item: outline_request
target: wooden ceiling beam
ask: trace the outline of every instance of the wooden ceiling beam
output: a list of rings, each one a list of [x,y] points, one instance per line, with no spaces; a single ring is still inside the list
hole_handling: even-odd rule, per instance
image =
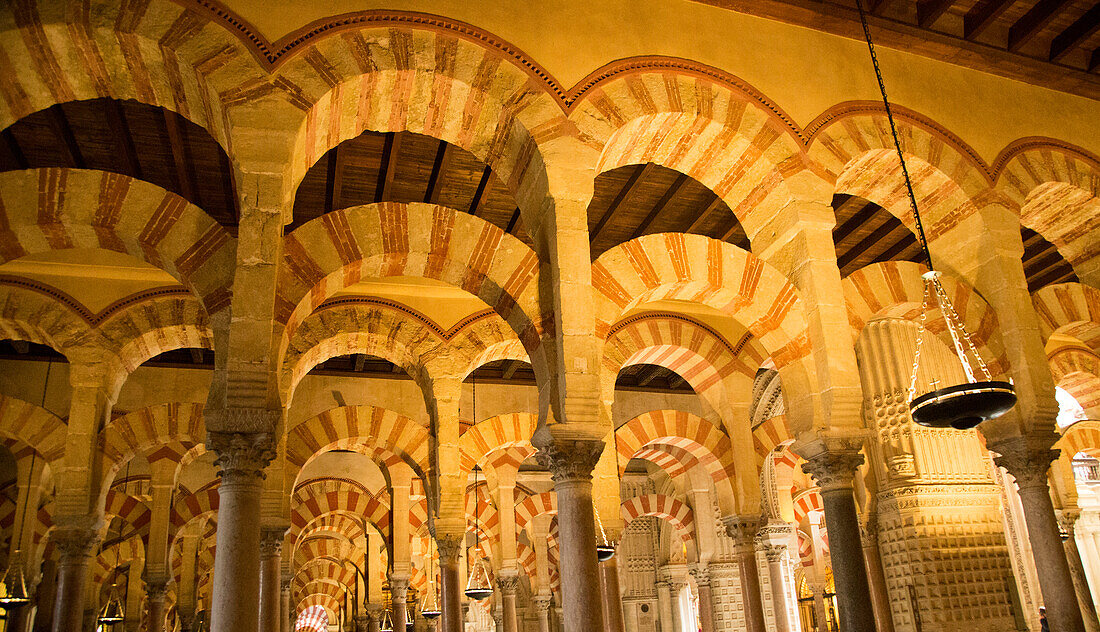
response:
[[[1090,55],[1087,68],[1088,72],[1095,72],[1100,69],[1100,48],[1095,48]]]
[[[502,378],[510,381],[518,368],[522,365],[522,362],[517,360],[511,360],[509,361],[505,361],[502,370]]]
[[[701,211],[684,232],[689,233],[695,233],[710,214],[722,206],[723,202],[722,198],[715,194],[713,200]]]
[[[133,177],[140,179],[144,177],[127,119],[121,101],[110,99],[104,99],[105,115],[109,129],[113,132],[116,146]]]
[[[848,238],[854,230],[861,226],[875,215],[881,207],[872,202],[864,201],[860,209],[843,221],[840,225],[835,227],[833,231],[834,244],[838,245]]]
[[[323,212],[328,213],[336,209],[335,191],[338,166],[339,145],[326,156],[327,161],[326,164],[325,195]]]
[[[865,253],[867,249],[874,245],[884,238],[898,226],[892,222],[886,221],[879,226],[873,231],[855,245],[847,249],[842,256],[838,257],[837,265],[842,271],[849,265]]]
[[[877,263],[887,261],[891,261],[901,253],[913,246],[917,244],[917,239],[911,232],[907,231],[895,244],[891,246],[874,258],[873,263]]]
[[[1078,19],[1055,37],[1052,41],[1049,56],[1050,61],[1054,62],[1059,61],[1071,51],[1083,43],[1100,29],[1100,3],[1095,4]]]
[[[918,23],[921,27],[928,28],[933,24],[954,5],[955,0],[920,0],[917,4],[917,19]]]
[[[48,119],[52,128],[59,138],[68,155],[72,167],[83,169],[87,166],[69,122],[62,107],[57,105],[48,110]]]
[[[11,160],[18,169],[29,169],[29,163],[10,126],[1,133],[4,139],[4,145],[11,157]]]
[[[520,215],[520,210],[518,206],[517,206],[513,213],[508,224],[505,233],[512,234],[519,219]]]
[[[364,370],[366,362],[366,356],[362,354],[356,354],[354,358],[353,367],[354,372],[361,372]]]
[[[722,235],[721,241],[729,242],[739,246],[742,246],[738,242],[739,240],[732,242],[730,240],[739,234],[744,235],[747,240],[747,236],[741,224],[734,217],[734,224]]]
[[[662,367],[655,365],[647,367],[645,371],[641,372],[636,381],[637,386],[642,387],[649,385],[652,381],[663,374],[667,370]]]
[[[680,173],[663,195],[654,206],[632,235],[631,239],[644,235],[653,221],[657,218],[667,205],[677,194],[689,179],[686,174]]]
[[[391,201],[389,197],[391,193],[400,151],[401,137],[400,133],[390,132],[386,134],[378,185],[376,191],[376,200],[380,202]]]
[[[448,151],[450,144],[445,141],[440,140],[434,161],[432,171],[429,177],[424,199],[424,203],[436,204],[439,196],[443,174],[447,169],[451,152]]]
[[[490,167],[487,164],[484,168],[473,198],[467,212],[473,216],[477,216],[479,207],[489,183],[492,172]]]
[[[654,163],[648,163],[634,171],[597,223],[590,236],[590,243],[594,243],[620,206],[624,205],[636,192],[640,183],[646,179],[655,167]]]
[[[346,147],[343,151],[339,145],[333,149],[332,160],[333,168],[331,183],[331,205],[333,209],[340,209],[345,207],[343,200],[343,182],[346,168],[347,154]]]
[[[1055,15],[1069,5],[1071,0],[1040,0],[1023,16],[1010,27],[1008,38],[1008,50],[1017,52],[1046,26]]]
[[[983,0],[974,5],[964,16],[964,39],[972,40],[980,35],[1006,10],[1017,0]]]
[[[189,348],[192,364],[203,364],[204,358],[203,350],[198,348]]]
[[[1072,273],[1076,276],[1070,265],[1063,260],[1027,275],[1029,290],[1033,292],[1062,278],[1068,273]]]
[[[17,354],[22,355],[28,354],[30,350],[30,346],[28,341],[22,340],[12,340],[11,343]]]
[[[162,119],[174,165],[175,174],[180,195],[190,201],[194,201],[196,189],[195,175],[188,159],[185,141],[183,137],[184,133],[180,127],[177,115],[167,110],[162,110]]]

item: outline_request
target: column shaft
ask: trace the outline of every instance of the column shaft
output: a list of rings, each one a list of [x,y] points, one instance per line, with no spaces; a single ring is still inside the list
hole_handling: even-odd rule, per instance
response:
[[[93,552],[98,544],[98,535],[96,531],[80,529],[72,529],[54,533],[54,541],[60,552],[57,577],[57,594],[53,616],[53,632],[71,632],[82,629],[89,566]]]
[[[715,632],[713,605],[713,595],[709,581],[699,581],[697,577],[697,583],[699,595],[699,609],[700,621],[702,632]]]
[[[462,610],[459,565],[462,538],[461,534],[451,536],[439,536],[437,540],[439,555],[441,586],[441,625],[440,632],[463,632],[464,628]]]
[[[878,632],[892,632],[894,628],[888,592],[878,544],[877,534],[864,538],[863,545],[865,563],[868,573],[868,580],[873,602],[873,609]]]
[[[217,527],[217,553],[215,560],[210,615],[211,629],[220,632],[254,632],[259,629],[261,512],[260,499],[262,491],[263,469],[273,456],[269,435],[212,432],[210,442],[219,455],[215,463],[220,467],[219,504]]]
[[[395,632],[405,632],[408,621],[407,602],[408,579],[404,577],[400,577],[391,574],[389,578],[390,585],[391,599],[392,619]]]
[[[519,626],[516,597],[517,599],[518,579],[517,575],[505,574],[502,572],[498,580],[502,607],[503,625],[504,632],[519,632]]]
[[[157,581],[147,583],[148,620],[147,629],[148,632],[164,632],[166,624],[166,611],[165,613],[167,582]]]
[[[292,624],[290,617],[291,585],[291,579],[289,575],[281,577],[280,588],[280,618],[281,624],[280,628],[281,632],[291,632]],[[366,625],[365,619],[362,624]]]
[[[783,571],[784,557],[786,553],[787,546],[768,545],[764,551],[768,562],[769,579],[772,595],[772,600],[776,625],[776,632],[792,632],[789,620],[789,606],[787,584]]]
[[[259,632],[280,632],[281,628],[281,568],[281,549],[285,535],[286,529],[281,527],[261,528],[259,592]]]
[[[755,538],[764,521],[758,516],[741,516],[724,519],[728,535],[736,541],[738,546],[737,561],[744,605],[746,628],[749,632],[766,632],[766,626],[761,595],[755,547]]]
[[[600,572],[600,586],[603,605],[604,621],[604,631],[609,632],[625,632],[624,624],[623,605],[619,587],[616,557],[599,564]]]

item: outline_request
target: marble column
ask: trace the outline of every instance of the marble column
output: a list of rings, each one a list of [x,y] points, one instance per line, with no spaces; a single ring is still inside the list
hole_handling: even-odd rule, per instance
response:
[[[33,625],[34,632],[47,632],[52,629],[52,619],[57,593],[57,579],[58,569],[56,561],[49,559],[42,561],[42,577],[36,591],[36,597],[37,611]]]
[[[408,621],[407,598],[409,580],[408,576],[391,573],[388,578],[390,586],[392,619],[395,632],[405,632]]]
[[[863,555],[859,523],[853,495],[854,476],[856,469],[863,461],[863,455],[851,447],[825,450],[811,456],[803,466],[804,472],[811,474],[820,487],[831,550],[832,567],[837,597],[839,624],[846,632],[875,632],[876,628],[873,606]]]
[[[674,597],[672,591],[672,586],[670,582],[666,580],[659,580],[657,584],[658,618],[661,632],[675,632],[674,623],[675,614],[674,613]]]
[[[57,579],[57,592],[53,617],[53,632],[70,632],[83,629],[84,612],[90,561],[100,542],[98,529],[83,527],[58,527],[50,538],[59,552]]]
[[[1019,436],[989,443],[989,448],[1000,455],[993,460],[1016,479],[1027,529],[1050,629],[1059,632],[1086,632],[1076,590],[1060,535],[1047,481],[1047,472],[1051,463],[1058,455],[1058,451],[1050,448],[1052,438],[1031,438]]]
[[[441,623],[440,632],[463,632],[464,628],[462,611],[459,563],[461,554],[462,534],[454,535],[441,535],[437,537],[437,544],[439,557],[441,592],[441,606],[442,614],[440,618]]]
[[[624,613],[622,599],[620,591],[616,556],[606,561],[599,563],[600,575],[600,588],[603,605],[604,623],[604,632],[625,632],[624,623]]]
[[[535,596],[535,607],[538,619],[539,632],[550,632],[550,609],[552,601],[550,596]]]
[[[745,613],[746,631],[751,632],[766,632],[766,628],[755,548],[756,535],[763,525],[765,520],[758,516],[736,516],[723,519],[728,534],[738,546],[737,561]]]
[[[219,508],[217,518],[217,554],[215,558],[210,614],[210,629],[220,632],[255,632],[259,628],[261,523],[260,518],[263,470],[274,456],[274,443],[270,435],[263,433],[223,433],[209,432],[207,445],[218,454],[215,464],[219,469]]]
[[[291,597],[292,575],[289,573],[283,573],[280,577],[280,612],[281,632],[292,632],[293,623],[291,619]]]
[[[892,632],[894,628],[889,596],[878,542],[877,524],[872,516],[868,524],[863,525],[861,534],[865,565],[867,569],[869,587],[872,597],[874,614],[878,632]]]
[[[519,580],[517,575],[513,573],[506,574],[502,570],[498,578],[498,587],[501,600],[504,632],[519,632],[519,626],[517,608],[517,592]]]
[[[592,491],[592,472],[604,448],[603,442],[582,440],[564,441],[551,439],[540,441],[536,455],[537,460],[551,471],[558,507],[559,544],[564,628],[566,632],[587,632],[604,629],[598,562],[596,551],[595,519]]]
[[[384,608],[382,604],[373,603],[369,603],[365,605],[366,613],[367,611],[368,625],[368,632],[379,632],[380,628],[381,619],[383,615]]]
[[[819,632],[829,632],[827,623],[828,619],[825,603],[825,597],[826,585],[824,581],[818,581],[812,584],[811,589],[813,592],[813,605],[816,621],[816,630]]]
[[[281,616],[281,551],[286,532],[286,527],[262,527],[260,541],[259,598],[259,607],[258,612],[260,632],[280,632],[282,627]]]
[[[776,632],[793,632],[789,619],[790,605],[786,579],[783,568],[788,547],[780,544],[771,543],[764,545],[764,552],[768,566],[769,582],[771,590]]]
[[[146,595],[148,611],[147,632],[164,632],[166,628],[166,604],[167,578],[156,578],[146,581]]]
[[[690,574],[695,580],[698,591],[699,615],[702,632],[715,632],[714,615],[713,608],[714,606],[709,574],[706,568],[702,566],[695,566],[690,570]]]
[[[1080,516],[1080,510],[1063,510],[1057,513],[1058,525],[1068,536],[1063,541],[1063,546],[1076,591],[1084,622],[1087,632],[1100,632],[1100,623],[1097,619],[1097,614],[1092,599],[1082,559],[1076,542],[1075,527],[1077,520]]]

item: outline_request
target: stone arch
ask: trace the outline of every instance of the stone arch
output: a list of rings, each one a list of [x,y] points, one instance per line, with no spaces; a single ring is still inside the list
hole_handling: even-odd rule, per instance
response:
[[[307,525],[315,520],[331,514],[346,513],[363,517],[379,531],[383,536],[388,537],[390,528],[389,503],[382,495],[373,495],[366,490],[350,483],[338,480],[311,480],[298,487],[292,497],[291,522],[290,536],[297,540]]]
[[[543,330],[538,298],[538,260],[534,252],[513,237],[481,219],[436,205],[383,202],[334,211],[303,225],[284,238],[283,259],[276,299],[276,316],[286,327],[280,347],[281,358],[301,322],[335,292],[366,277],[412,276],[441,280],[460,288],[483,300],[505,320],[530,352],[538,347]]]
[[[177,497],[173,505],[170,523],[179,531],[185,525],[198,518],[216,517],[219,506],[219,495],[217,489],[219,481],[215,479],[203,487],[183,497]]]
[[[1075,283],[1065,283],[1047,286],[1035,292],[1031,297],[1039,322],[1041,335],[1044,343],[1048,342],[1052,334],[1063,334],[1077,339],[1084,345],[1096,352],[1100,353],[1100,290],[1087,285]]]
[[[28,446],[37,452],[50,466],[55,473],[64,459],[67,430],[67,426],[59,417],[38,406],[17,398],[0,395],[0,436],[5,444],[11,446],[20,444]]]
[[[403,19],[348,31],[313,44],[281,65],[270,83],[295,87],[284,91],[289,101],[303,112],[296,122],[289,186],[293,190],[311,165],[333,147],[368,130],[379,132],[410,131],[438,138],[469,151],[495,171],[517,200],[526,226],[535,226],[547,191],[547,177],[535,135],[555,127],[563,115],[543,82],[533,78],[528,70],[507,55],[470,34],[470,28],[446,32],[415,20]],[[329,59],[355,59],[355,64],[332,63]]]
[[[770,355],[789,389],[787,393],[811,393],[813,371],[809,356],[810,345],[806,323],[798,293],[782,274],[751,254],[732,245],[698,235],[666,233],[643,236],[608,250],[592,264],[592,279],[596,294],[596,334],[605,339],[624,313],[648,301],[676,299],[702,303],[730,316],[743,325]],[[808,425],[813,417],[810,401],[801,398],[788,403],[788,410],[803,413],[796,418]]]
[[[176,402],[142,408],[113,419],[99,432],[98,446],[104,457],[107,476],[113,476],[125,463],[138,454],[145,454],[150,462],[161,459],[168,459],[179,464],[191,449],[205,443],[206,431],[203,415],[204,404]]]
[[[795,438],[789,426],[786,415],[778,415],[767,419],[753,429],[754,450],[757,456],[757,465],[761,466],[766,458],[781,445],[787,444]]]
[[[1092,197],[1100,197],[1100,158],[1081,148],[1055,139],[1039,137],[1029,137],[1016,140],[1003,150],[994,162],[997,190],[1013,201],[1021,209],[1035,189],[1046,183],[1063,183],[1079,188]]]
[[[928,269],[920,264],[902,261],[887,261],[866,266],[848,276],[843,282],[849,322],[852,326],[853,344],[869,321],[877,317],[892,316],[914,321],[918,319],[924,291],[924,282],[921,276]],[[993,309],[969,283],[945,273],[941,277],[941,283],[973,341],[978,352],[994,376],[1004,374],[1009,368],[1007,356],[999,334],[998,320]],[[953,345],[945,320],[938,307],[932,307],[925,327],[951,349]],[[936,305],[932,296],[930,306]]]
[[[652,444],[662,444],[676,446],[695,456],[714,482],[722,515],[732,515],[736,505],[732,480],[736,475],[730,439],[719,426],[685,411],[669,410],[655,410],[641,415],[621,425],[616,432],[616,444],[620,456],[618,470],[621,477],[628,461],[642,449]]]
[[[309,519],[300,529],[295,539],[307,539],[315,535],[328,534],[338,534],[350,540],[354,541],[368,533],[363,527],[363,516],[350,511],[339,510],[328,512]],[[377,528],[372,521],[371,525]]]
[[[690,452],[678,446],[658,443],[653,443],[635,453],[633,458],[647,460],[661,468],[672,479],[686,474],[695,467],[700,465],[700,461]]]
[[[152,513],[149,506],[144,502],[132,495],[124,492],[120,492],[110,489],[106,494],[106,499],[103,512],[108,516],[116,516],[124,522],[131,530],[144,538],[148,536]]]
[[[0,262],[6,262],[33,253],[74,248],[100,248],[127,254],[164,270],[176,278],[201,299],[208,314],[213,314],[228,306],[231,294],[235,258],[236,240],[221,226],[199,209],[177,195],[150,184],[121,175],[95,171],[61,168],[42,168],[0,174],[0,212],[3,216],[4,229],[0,234],[6,245],[0,252]]]
[[[377,463],[388,466],[401,462],[408,464],[420,478],[426,480],[424,473],[429,469],[428,456],[430,438],[426,429],[414,421],[395,412],[379,407],[360,405],[329,409],[291,428],[287,438],[287,480],[292,484],[304,466],[322,453],[335,449],[349,449],[377,459]]]
[[[621,516],[623,520],[623,528],[626,529],[632,521],[641,516],[652,516],[660,518],[666,521],[675,528],[678,534],[688,548],[687,560],[694,561],[698,558],[695,548],[695,526],[694,513],[688,505],[677,499],[659,494],[646,494],[633,497],[624,501],[621,506]]]
[[[460,438],[460,456],[463,472],[468,473],[490,453],[499,449],[516,446],[529,447],[531,437],[537,425],[537,415],[530,413],[507,413],[484,420],[467,429]]]
[[[8,278],[0,281],[0,336],[6,339],[19,340],[45,345],[66,356],[75,356],[80,348],[95,344],[98,340],[86,316],[79,311],[79,304],[66,294],[24,279]]]
[[[546,514],[557,515],[557,497],[555,493],[544,492],[539,494],[530,495],[515,506],[515,524],[517,531],[525,529],[536,516]]]
[[[4,68],[4,90],[0,99],[0,129],[5,129],[20,118],[59,103],[98,98],[129,99],[171,110],[204,128],[228,151],[228,123],[220,96],[208,77],[232,61],[238,75],[255,75],[263,70],[247,54],[238,39],[219,26],[201,28],[209,21],[184,5],[160,0],[130,6],[97,1],[61,10],[42,0],[8,4],[0,22],[10,27],[0,32],[0,67]]]
[[[214,336],[205,310],[200,302],[189,294],[170,294],[163,296],[155,296],[127,307],[112,314],[97,326],[97,331],[117,354],[124,369],[131,372],[149,359],[168,351],[187,348],[214,349]]]
[[[1054,447],[1062,450],[1062,456],[1072,459],[1077,453],[1083,452],[1094,457],[1100,457],[1100,420],[1081,420],[1061,430],[1063,435]]]
[[[1100,356],[1093,351],[1076,347],[1063,347],[1048,355],[1052,376],[1056,385],[1064,389],[1077,401],[1090,417],[1100,417]]]

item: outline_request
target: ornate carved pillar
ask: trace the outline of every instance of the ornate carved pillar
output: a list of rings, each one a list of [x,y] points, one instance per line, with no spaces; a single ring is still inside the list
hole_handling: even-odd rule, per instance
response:
[[[440,632],[462,632],[464,628],[462,612],[459,562],[461,553],[462,535],[437,535],[437,547],[439,555],[441,591],[441,624]]]
[[[390,586],[392,619],[395,631],[404,631],[408,622],[407,599],[409,580],[408,576],[395,573],[391,573],[388,578]]]
[[[281,568],[281,549],[287,531],[285,527],[262,527],[260,543],[260,566],[259,631],[264,632],[278,632],[281,628]]]
[[[788,548],[785,544],[769,543],[764,545],[764,551],[768,566],[770,587],[772,592],[772,600],[775,617],[776,632],[792,632],[789,617],[789,611],[790,605],[786,577],[783,569]]]
[[[993,460],[1015,478],[1018,488],[1044,603],[1051,630],[1070,632],[1084,632],[1085,629],[1076,591],[1060,536],[1047,481],[1047,471],[1059,452],[1050,448],[1052,437],[1013,437],[988,445],[998,455]]]
[[[218,549],[215,558],[211,605],[211,629],[221,632],[255,632],[259,628],[261,532],[260,500],[264,475],[263,470],[274,456],[274,443],[270,434],[262,433],[209,432],[207,444],[219,455],[215,462],[220,475],[217,532]],[[279,411],[238,411],[237,414],[253,412],[260,415],[275,414]]]
[[[860,527],[853,496],[854,473],[864,458],[855,448],[822,451],[810,458],[803,466],[804,471],[811,474],[820,487],[831,550],[840,624],[846,632],[875,632],[875,620],[860,536]]]
[[[518,586],[518,577],[514,572],[505,574],[503,570],[498,577],[498,586],[500,593],[502,608],[504,632],[518,632],[519,628],[516,599]]]
[[[750,632],[766,632],[755,547],[756,536],[764,521],[760,516],[739,516],[723,518],[728,535],[738,544],[737,561],[744,605],[746,629]]]
[[[596,541],[592,489],[592,472],[604,447],[603,441],[578,440],[568,441],[551,439],[542,441],[536,456],[539,462],[550,469],[557,497],[561,577],[565,578],[562,584],[564,626],[565,632],[584,632],[603,629],[603,622],[598,563],[595,550]]]
[[[90,561],[100,542],[98,529],[89,527],[71,526],[63,526],[57,528],[51,537],[55,546],[59,552],[57,594],[53,616],[53,632],[69,632],[82,629],[88,572]]]
[[[617,556],[598,564],[600,571],[600,583],[604,617],[604,631],[609,632],[624,632],[623,605],[619,584],[617,565]]]
[[[550,632],[550,609],[552,601],[551,597],[541,595],[535,597],[534,603],[538,618],[539,632]]]
[[[705,567],[699,566],[694,566],[689,572],[695,580],[698,589],[699,597],[698,597],[700,620],[702,632],[715,632],[713,598],[710,582],[710,576],[708,571]]]
[[[1077,520],[1080,516],[1080,510],[1062,510],[1056,513],[1059,526],[1066,536],[1063,540],[1063,545],[1078,599],[1087,632],[1100,632],[1100,623],[1097,619],[1097,614],[1092,599],[1082,559],[1075,539],[1075,527]]]
[[[167,578],[157,578],[146,581],[146,596],[148,608],[148,621],[147,628],[148,632],[164,632],[166,626],[165,617],[166,619],[165,605],[167,589]]]

